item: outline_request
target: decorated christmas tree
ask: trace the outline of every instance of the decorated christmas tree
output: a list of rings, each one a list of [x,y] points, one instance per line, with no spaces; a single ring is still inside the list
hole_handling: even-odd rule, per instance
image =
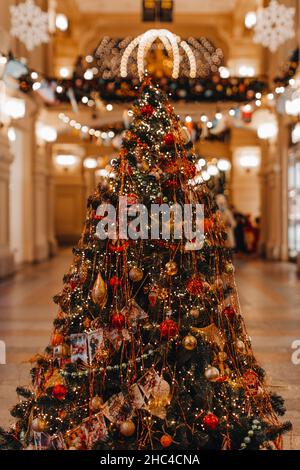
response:
[[[9,431],[1,430],[1,448],[76,449],[207,449],[260,449],[281,448],[281,434],[290,428],[290,423],[278,423],[277,415],[284,414],[283,400],[266,389],[264,371],[256,362],[240,311],[230,250],[226,246],[226,234],[216,205],[205,183],[195,184],[195,155],[187,133],[164,94],[146,78],[132,111],[133,121],[125,134],[119,156],[112,163],[112,171],[105,184],[100,185],[88,201],[86,223],[69,271],[65,276],[63,289],[54,299],[59,308],[49,346],[37,359],[32,371],[32,387],[18,389],[19,403],[11,410],[17,424]],[[186,222],[178,218],[178,208],[191,208],[190,237],[181,236]],[[199,226],[195,216],[196,205],[204,210]],[[161,212],[149,211],[153,206],[161,208]]]

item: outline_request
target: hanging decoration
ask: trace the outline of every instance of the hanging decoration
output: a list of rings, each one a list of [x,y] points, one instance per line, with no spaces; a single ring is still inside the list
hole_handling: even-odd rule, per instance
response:
[[[49,42],[49,38],[48,23],[49,25],[48,13],[41,10],[34,2],[34,0],[26,0],[25,2],[17,5],[13,5],[10,7],[11,17],[11,27],[10,34],[14,37],[18,38],[26,47],[30,51],[41,44]]]
[[[269,4],[266,8],[262,8],[257,11],[257,21],[254,30],[255,33],[253,39],[254,43],[262,44],[265,47],[269,48],[270,51],[274,53],[278,48],[282,44],[287,40],[293,38],[295,35],[295,26],[294,22],[295,8],[286,6],[277,2],[277,0],[271,0]]]

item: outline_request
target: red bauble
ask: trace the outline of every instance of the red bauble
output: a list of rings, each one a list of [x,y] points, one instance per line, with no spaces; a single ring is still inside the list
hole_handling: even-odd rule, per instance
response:
[[[144,116],[149,117],[153,114],[154,110],[153,106],[149,104],[142,106],[141,111],[141,112]]]
[[[178,327],[177,323],[170,319],[166,319],[161,323],[160,328],[161,336],[166,338],[169,339],[176,336],[178,333]]]
[[[208,428],[210,430],[215,430],[219,423],[219,418],[212,413],[208,413],[203,419],[203,423],[207,429]]]
[[[187,289],[190,294],[195,295],[199,295],[203,292],[204,288],[204,284],[202,280],[201,279],[197,277],[192,277],[187,283]]]
[[[169,133],[164,136],[164,141],[165,145],[169,146],[173,146],[176,140],[174,134],[170,133]]]
[[[65,398],[67,393],[67,389],[64,385],[58,384],[54,386],[52,390],[52,396],[57,399],[60,400],[66,399]]]
[[[111,287],[116,287],[121,285],[122,284],[122,280],[118,277],[117,276],[113,276],[110,280],[109,283]]]
[[[236,314],[236,313],[233,307],[232,306],[228,306],[226,307],[225,307],[223,311],[223,315],[224,315],[229,319],[227,320],[231,321],[235,318]]]
[[[125,324],[125,319],[124,315],[118,312],[112,315],[112,319],[111,321],[114,328],[120,329],[124,328]]]
[[[167,434],[165,434],[161,437],[160,442],[163,447],[168,447],[172,444],[173,440],[171,436]]]
[[[249,369],[243,375],[243,377],[248,387],[257,387],[258,385],[258,379],[257,375],[253,370]]]
[[[204,220],[204,232],[206,233],[212,230],[213,226],[214,223],[212,219],[206,218]]]
[[[129,205],[133,205],[138,203],[138,199],[137,195],[133,194],[135,193],[131,193],[126,195],[127,197],[127,204]]]

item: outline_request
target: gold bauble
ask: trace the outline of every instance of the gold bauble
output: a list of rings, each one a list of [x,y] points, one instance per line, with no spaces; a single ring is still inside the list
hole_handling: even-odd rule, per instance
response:
[[[246,346],[245,348],[245,343],[241,340],[237,340],[236,342],[236,346],[239,352],[243,353],[244,351],[245,353]]]
[[[178,268],[176,262],[172,261],[170,261],[166,264],[165,269],[166,267],[166,273],[170,276],[175,276],[177,274],[178,270]]]
[[[94,411],[99,411],[101,408],[103,404],[103,399],[97,395],[96,396],[92,398],[91,403],[91,409]]]
[[[41,418],[37,417],[33,419],[32,422],[31,426],[33,431],[38,432],[42,432],[46,430],[47,424],[45,420]]]
[[[143,277],[143,272],[140,268],[136,267],[134,267],[130,269],[129,273],[129,277],[132,281],[137,282],[141,281]]]
[[[123,436],[128,437],[132,436],[134,434],[135,430],[135,425],[133,421],[131,420],[127,420],[120,425],[120,432]]]
[[[218,353],[218,357],[221,362],[222,362],[226,361],[227,357],[228,357],[226,352],[222,351]]]
[[[102,277],[100,271],[91,292],[92,299],[95,304],[101,309],[105,307],[107,300],[107,287]]]
[[[188,335],[183,338],[182,343],[183,347],[187,350],[194,350],[197,346],[197,340],[194,336],[190,335]]]
[[[225,266],[225,272],[228,274],[233,274],[235,272],[235,268],[233,264],[231,263],[227,263]]]
[[[199,317],[200,313],[199,309],[195,308],[192,308],[189,313],[191,317],[195,318],[196,320]]]
[[[220,373],[218,369],[217,368],[210,365],[205,369],[205,370],[204,374],[207,380],[212,381],[216,380],[219,377]]]

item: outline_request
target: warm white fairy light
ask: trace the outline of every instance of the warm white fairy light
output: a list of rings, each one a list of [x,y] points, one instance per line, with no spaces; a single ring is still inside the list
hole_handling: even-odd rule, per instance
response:
[[[185,52],[188,58],[190,66],[190,78],[196,78],[196,61],[195,56],[191,48],[186,41],[181,41],[180,37],[175,35],[166,29],[150,29],[143,34],[138,36],[132,41],[129,44],[126,48],[122,56],[120,68],[120,73],[122,77],[127,77],[127,67],[129,58],[136,47],[138,47],[137,56],[137,65],[139,77],[141,81],[145,73],[144,66],[144,60],[145,56],[150,49],[153,43],[158,39],[159,39],[169,54],[172,50],[173,60],[173,64],[172,77],[176,79],[179,77],[179,71],[180,59],[179,46]]]

